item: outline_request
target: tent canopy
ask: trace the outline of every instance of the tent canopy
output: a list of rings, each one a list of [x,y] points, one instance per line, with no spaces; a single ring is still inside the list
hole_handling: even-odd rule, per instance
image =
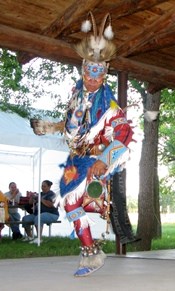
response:
[[[62,135],[58,134],[42,136],[38,136],[34,134],[29,122],[30,121],[14,113],[0,111],[0,154],[1,176],[1,184],[0,186],[1,190],[7,189],[8,183],[12,180],[16,181],[19,185],[20,189],[23,188],[23,193],[29,189],[37,191],[37,189],[40,190],[41,178],[46,179],[51,179],[54,183],[54,176],[57,181],[59,174],[58,164],[63,162],[66,158],[68,153],[68,147]]]
[[[27,147],[44,148],[50,150],[54,150],[67,152],[68,151],[68,147],[63,137],[59,134],[38,136],[34,134],[32,128],[30,127],[29,120],[25,119],[14,113],[9,113],[0,111],[0,144],[8,145],[12,145],[22,147]]]
[[[39,153],[39,148],[34,147],[22,147],[0,144],[0,164],[5,164],[9,165],[11,164],[16,165],[16,164],[20,165],[24,165],[26,166],[31,165],[31,161],[34,159],[35,155],[37,156],[38,151]]]

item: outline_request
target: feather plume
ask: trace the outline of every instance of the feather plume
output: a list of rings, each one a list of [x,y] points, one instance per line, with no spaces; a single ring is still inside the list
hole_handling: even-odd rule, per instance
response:
[[[81,27],[81,31],[85,32],[86,33],[90,31],[92,27],[92,25],[90,21],[89,20],[85,20],[82,24]]]
[[[96,40],[94,36],[91,36],[90,39],[90,45],[93,50],[97,50],[101,51],[102,50],[105,48],[106,42],[104,38],[103,37],[101,38],[97,37]]]
[[[90,38],[85,38],[79,43],[74,46],[75,51],[84,59],[94,62],[95,61],[101,62],[106,61],[106,62],[109,61],[115,57],[116,52],[116,48],[114,44],[110,41],[105,40],[105,47],[98,52],[98,59],[96,59],[97,57],[97,50],[94,54],[94,49],[95,45],[93,42],[93,47],[92,47]],[[102,47],[103,42],[100,44]]]
[[[144,114],[145,119],[149,122],[155,121],[156,120],[159,113],[159,111],[146,111]]]
[[[114,35],[112,28],[112,26],[110,25],[108,25],[105,30],[104,32],[104,36],[109,40],[113,39]]]
[[[111,21],[109,13],[105,15],[100,27],[99,33],[97,36],[97,28],[94,16],[93,16],[92,12],[89,12],[90,17],[91,15],[91,20],[93,28],[93,34],[92,34],[79,42],[78,44],[74,45],[75,52],[76,51],[79,55],[79,56],[86,60],[94,62],[103,62],[103,61],[107,62],[114,58],[116,53],[116,48],[114,44],[111,40],[113,38],[114,34],[112,30]],[[82,27],[82,31],[86,32],[90,31],[91,28],[89,24],[90,24],[90,20],[87,20],[83,22]],[[107,20],[108,18],[110,22],[104,32],[104,28]]]

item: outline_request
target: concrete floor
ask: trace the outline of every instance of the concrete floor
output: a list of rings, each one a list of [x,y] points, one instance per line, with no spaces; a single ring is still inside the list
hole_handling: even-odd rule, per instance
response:
[[[175,291],[175,250],[166,250],[164,251],[154,251],[147,252],[129,253],[125,256],[108,255],[104,267],[87,277],[80,278],[76,278],[72,275],[77,268],[79,258],[76,256],[57,257],[18,259],[14,259],[0,260],[0,291],[7,291],[15,290],[22,291],[46,291],[69,291],[79,290],[102,291],[141,291],[145,290],[154,291]]]

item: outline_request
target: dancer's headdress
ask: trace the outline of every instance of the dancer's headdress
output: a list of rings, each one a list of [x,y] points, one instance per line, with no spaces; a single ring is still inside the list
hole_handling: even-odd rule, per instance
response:
[[[91,11],[87,14],[89,19],[85,20],[82,24],[81,30],[86,33],[90,32],[92,27],[93,29],[93,33],[92,33],[77,44],[74,47],[76,51],[84,60],[98,63],[99,62],[107,62],[114,58],[115,57],[116,49],[115,45],[112,41],[114,34],[112,30],[111,22],[111,18],[109,13],[107,13],[103,19],[101,24],[99,28],[99,32],[97,31],[97,27],[95,19]],[[106,26],[107,22],[108,20],[108,26],[107,24]]]

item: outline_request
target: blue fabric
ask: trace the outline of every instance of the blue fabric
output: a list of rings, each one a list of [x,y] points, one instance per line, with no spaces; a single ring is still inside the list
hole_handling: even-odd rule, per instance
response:
[[[101,267],[103,266],[98,266],[100,267],[93,267],[95,268],[91,267],[80,267],[74,274],[74,276],[79,277],[83,276],[87,276],[96,271]]]
[[[127,148],[126,146],[119,141],[117,140],[115,140],[104,150],[100,156],[98,156],[98,159],[102,161],[109,166],[109,165],[114,163],[120,156],[126,152]]]
[[[70,181],[67,185],[64,177],[64,173],[63,175],[60,182],[60,193],[61,197],[63,197],[69,192],[74,190],[85,178],[87,174],[89,167],[91,167],[96,160],[96,159],[89,156],[79,157],[80,156],[75,156],[72,158],[69,156],[66,163],[65,167],[65,171],[69,166],[73,166],[72,165],[76,167],[77,171],[78,174],[76,178],[71,181]]]
[[[76,83],[75,89],[76,88],[78,90],[80,90],[83,86],[83,79],[79,79]]]
[[[79,130],[78,134],[81,136],[87,132],[91,127],[95,125],[107,110],[109,109],[111,101],[112,100],[117,103],[116,99],[115,99],[112,91],[108,84],[102,85],[97,92],[93,93],[89,93],[89,95],[88,100],[94,105],[89,109],[91,120],[89,123],[86,119],[85,121],[86,110],[83,111],[82,105],[83,103],[83,81],[80,79],[77,83],[76,87],[77,91],[77,95],[76,97],[79,102],[77,103],[81,105],[74,110],[73,112],[72,109],[68,109],[67,115],[66,128],[69,133],[72,129],[77,127],[76,126],[76,125],[71,122],[71,119],[74,112],[76,112],[76,114],[78,122]]]
[[[21,217],[19,213],[18,212],[16,213],[9,213],[10,221],[15,221],[13,222],[17,221],[20,221],[20,217]],[[14,224],[10,226],[11,230],[13,231],[11,232],[20,232],[19,225],[18,224]]]
[[[90,127],[94,126],[108,109],[109,109],[111,100],[115,101],[117,103],[116,99],[114,97],[110,87],[106,84],[100,88],[94,95],[94,93],[90,93],[89,96],[89,101],[91,101],[93,105],[89,110],[90,112],[91,118],[91,122]]]
[[[114,140],[102,153],[102,154],[98,156],[98,159],[102,161],[109,166],[114,163],[115,163],[115,161],[119,159],[121,155],[122,155],[126,152],[127,148],[126,146],[119,141],[118,140]],[[119,164],[118,166],[114,168],[114,169],[106,178],[107,180],[117,172],[119,172],[121,171],[121,167]],[[103,179],[103,176],[101,176],[100,179]]]
[[[60,216],[55,214],[44,212],[46,213],[41,213],[40,216],[40,223],[41,227],[45,224],[50,224],[57,221],[59,217]],[[38,226],[38,215],[30,214],[31,215],[27,215],[22,218],[22,223],[23,221],[22,227],[26,227],[26,228],[30,226],[26,225],[25,226],[25,222],[35,224],[33,225]]]
[[[79,107],[72,111],[72,108],[68,110],[67,115],[66,128],[68,132],[72,132],[71,131],[73,127],[79,127],[77,135],[79,138],[89,131],[89,129],[95,125],[96,125],[99,120],[110,107],[111,100],[117,103],[116,99],[114,97],[111,89],[108,84],[102,85],[96,93],[90,93],[88,99],[94,105],[89,108],[90,116],[90,120],[85,120],[86,110],[82,111],[80,110],[82,109],[81,105],[83,102],[83,81],[81,78],[76,84],[76,88],[77,92],[75,94],[75,100],[78,100],[77,104],[81,104]],[[68,193],[72,191],[78,187],[87,175],[88,168],[92,166],[96,159],[89,156],[80,157],[77,155],[73,157],[73,158],[69,156],[66,163],[63,175],[60,182],[60,194],[62,198]],[[66,180],[68,171],[71,166],[74,166],[78,174],[72,179],[70,181]],[[71,122],[71,118],[75,112],[78,122],[76,123]],[[65,175],[65,170],[67,172]]]
[[[75,272],[74,276],[84,276],[90,274],[93,270],[93,268],[83,267],[81,268],[80,268]]]
[[[73,230],[70,235],[69,237],[71,240],[75,239],[76,235],[75,237],[75,230]]]

